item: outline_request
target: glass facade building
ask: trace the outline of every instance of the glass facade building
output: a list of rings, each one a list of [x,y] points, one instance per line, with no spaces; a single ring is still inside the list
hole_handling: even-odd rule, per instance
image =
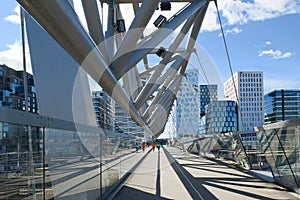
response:
[[[300,90],[284,89],[278,89],[270,92],[264,96],[265,118],[265,124],[267,124],[291,119],[300,118]]]
[[[94,109],[96,117],[96,120],[99,127],[109,130],[114,130],[115,128],[115,103],[114,101],[106,92],[102,91],[93,91],[92,93],[92,97]]]
[[[254,132],[254,126],[260,126],[264,124],[264,103],[263,76],[263,72],[259,71],[238,71],[224,83],[224,90],[225,97],[231,100],[238,102],[239,110],[239,116],[238,131],[245,131]]]
[[[132,139],[133,143],[136,139],[140,140],[144,140],[146,135],[144,131],[141,127],[137,125],[127,113],[124,109],[123,109],[117,104],[115,104],[115,130],[125,137],[132,137]]]
[[[201,117],[205,115],[205,106],[207,105],[212,101],[217,101],[218,99],[218,85],[201,85],[199,86],[200,92],[200,113]]]
[[[206,134],[210,135],[213,134],[225,133],[228,132],[237,131],[237,123],[238,119],[237,112],[237,105],[235,101],[213,101],[208,104],[206,108]]]
[[[193,136],[198,134],[198,128],[200,116],[199,91],[199,73],[197,69],[191,69],[186,71],[185,76],[182,81],[177,95],[175,110],[176,120],[176,132],[178,137]]]
[[[239,133],[241,140],[243,143],[245,150],[256,150],[258,145],[257,135],[255,131],[251,132],[247,131],[243,132],[241,132]]]
[[[10,107],[11,108],[26,111],[26,102],[28,107],[28,112],[38,113],[38,106],[35,88],[34,83],[33,75],[26,73],[25,77],[27,78],[27,101],[25,100],[24,83],[23,79],[24,73],[23,71],[17,71],[9,67],[4,64],[0,65],[0,106]]]

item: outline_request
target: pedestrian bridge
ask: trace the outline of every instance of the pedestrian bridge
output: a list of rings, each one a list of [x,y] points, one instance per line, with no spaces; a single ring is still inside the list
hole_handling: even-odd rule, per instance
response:
[[[148,146],[144,152],[135,152],[133,147],[140,135],[128,133],[134,127],[128,126],[128,130],[116,131],[115,126],[99,128],[96,122],[90,89],[91,81],[105,91],[130,117],[132,122],[142,128],[147,138],[156,141],[164,131],[182,81],[189,65],[191,56],[196,55],[201,66],[196,43],[209,4],[213,2],[217,6],[217,1],[205,0],[174,0],[170,1],[148,0],[88,0],[82,0],[83,20],[79,16],[71,0],[16,0],[21,5],[22,29],[26,26],[28,42],[39,109],[39,114],[28,113],[26,73],[24,73],[24,86],[25,112],[2,107],[0,107],[0,199],[127,199],[131,198],[154,199],[300,199],[293,191],[299,192],[299,160],[299,121],[291,122],[277,126],[257,127],[260,145],[256,152],[246,151],[238,133],[231,133],[202,138],[197,137],[179,138],[151,153]],[[256,164],[261,170],[266,164],[271,171],[272,177],[251,170]],[[163,15],[172,8],[171,3],[183,3],[167,17]],[[132,19],[127,31],[125,26],[128,19],[123,16],[132,13]],[[125,4],[130,4],[131,12],[121,7]],[[259,177],[267,177],[269,182],[273,180],[278,184],[267,182]],[[26,59],[24,55],[24,70],[26,71]],[[211,66],[205,65],[202,70]],[[127,119],[122,123],[129,123]],[[257,161],[258,155],[261,160]]]
[[[246,155],[248,153],[253,169],[256,163],[251,151],[244,154],[238,149],[228,148],[228,154],[224,154],[224,149],[219,148],[220,152],[214,151],[203,156],[203,150],[198,151],[195,144],[200,138],[191,140],[186,149],[188,141],[178,141],[170,143],[152,151],[151,146],[147,146],[144,152],[140,149],[137,153],[131,137],[121,137],[120,133],[103,132],[103,129],[98,129],[48,117],[2,107],[0,111],[0,124],[2,131],[0,169],[0,199],[127,199],[131,198],[154,199],[299,199],[298,174],[299,155],[295,150],[291,152],[291,145],[300,129],[293,127],[298,121],[288,121],[284,123],[260,128],[263,133],[260,137],[261,148],[261,156],[270,167],[262,170],[250,170],[249,165],[241,165],[247,161]],[[278,138],[281,138],[281,143],[290,144],[285,147],[279,147]],[[216,147],[224,146],[225,142],[219,142]],[[200,148],[205,147],[201,138]],[[223,140],[228,142],[228,137]],[[227,147],[231,146],[227,142]]]
[[[285,189],[274,184],[261,179],[256,172],[252,171],[244,170],[235,166],[233,162],[225,161],[227,160],[200,157],[197,155],[187,153],[176,147],[168,146],[164,146],[161,150],[150,151],[146,153],[137,153],[142,155],[135,155],[143,157],[141,163],[132,172],[130,176],[114,197],[114,199],[130,199],[134,198],[149,199],[198,199],[202,200],[213,199],[278,199],[297,199],[297,195],[289,192]]]

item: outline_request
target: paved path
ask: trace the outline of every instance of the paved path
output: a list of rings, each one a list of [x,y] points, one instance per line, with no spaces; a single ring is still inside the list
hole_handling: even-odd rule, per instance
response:
[[[198,156],[182,152],[180,149],[167,146],[159,151],[150,152],[133,173],[122,188],[115,197],[114,200],[131,199],[155,200],[158,199],[176,199],[181,200],[196,199],[203,200],[218,199],[231,200],[264,199],[268,200],[273,199],[283,200],[290,199],[300,199],[293,193],[291,193],[280,187],[272,183],[265,182],[250,172],[237,169],[226,163],[213,159],[201,158]]]

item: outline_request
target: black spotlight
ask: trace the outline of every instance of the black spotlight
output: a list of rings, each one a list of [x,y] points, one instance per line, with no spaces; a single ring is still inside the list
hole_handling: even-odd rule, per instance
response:
[[[163,11],[167,10],[171,10],[171,4],[168,0],[167,2],[161,2],[160,5],[160,9]]]
[[[161,15],[155,20],[154,24],[156,27],[160,27],[166,20],[167,18],[162,15]]]
[[[127,31],[126,30],[125,23],[124,19],[118,19],[117,22],[117,30],[119,33]]]
[[[156,51],[156,55],[160,57],[163,57],[165,53],[166,49],[165,51],[165,48],[161,47]]]

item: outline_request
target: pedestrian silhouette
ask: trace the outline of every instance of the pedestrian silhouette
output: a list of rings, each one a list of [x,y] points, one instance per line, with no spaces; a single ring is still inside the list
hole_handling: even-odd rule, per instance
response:
[[[152,151],[154,152],[155,151],[156,143],[154,142],[153,141],[151,145],[152,147]]]
[[[142,148],[143,153],[145,151],[146,143],[144,142],[142,142],[142,147],[141,145]]]
[[[159,142],[156,146],[158,150],[159,152],[160,150],[160,148],[161,146]]]

